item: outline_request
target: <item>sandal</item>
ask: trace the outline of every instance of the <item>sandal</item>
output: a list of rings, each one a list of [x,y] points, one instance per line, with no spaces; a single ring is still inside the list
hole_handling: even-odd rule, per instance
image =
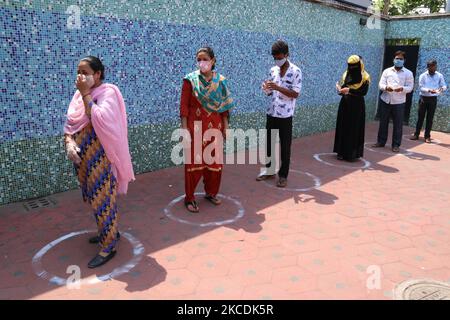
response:
[[[221,200],[220,200],[214,196],[210,195],[206,195],[205,198],[205,199],[209,201],[215,205],[216,205],[216,206],[221,204]]]
[[[277,183],[277,187],[283,188],[287,186],[287,179],[285,178],[280,177]]]
[[[271,179],[275,177],[275,174],[271,175],[267,174],[263,174],[259,175],[256,179],[256,181],[261,181]]]
[[[195,213],[199,212],[199,208],[197,203],[194,199],[194,201],[186,202],[184,203],[187,210],[191,212]]]

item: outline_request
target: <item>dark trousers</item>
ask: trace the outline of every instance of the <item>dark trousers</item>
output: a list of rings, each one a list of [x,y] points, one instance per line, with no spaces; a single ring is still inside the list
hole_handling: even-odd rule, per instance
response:
[[[267,120],[266,124],[267,134],[266,133],[267,140],[266,149],[267,157],[271,157],[272,153],[271,152],[272,148],[271,129],[278,129],[279,131],[280,142],[281,156],[281,165],[278,173],[279,177],[287,178],[289,171],[291,150],[292,134],[292,117],[286,118],[280,118],[274,117],[267,115]],[[271,165],[270,161],[266,166],[268,169]]]
[[[393,128],[392,143],[392,147],[398,147],[401,145],[403,124],[404,112],[405,104],[388,104],[380,99],[379,104],[379,112],[380,116],[379,127],[377,142],[382,145],[386,145],[388,134],[389,120],[392,115],[393,121]]]
[[[432,127],[434,115],[436,109],[437,101],[437,97],[420,97],[419,103],[418,114],[418,122],[417,120],[415,135],[418,137],[422,128],[425,117],[426,114],[426,117],[425,133],[424,137],[429,139]]]

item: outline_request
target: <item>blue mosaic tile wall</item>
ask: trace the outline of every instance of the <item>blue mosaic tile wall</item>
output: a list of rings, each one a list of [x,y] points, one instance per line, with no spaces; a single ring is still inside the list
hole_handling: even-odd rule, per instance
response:
[[[78,60],[88,54],[99,55],[107,67],[106,80],[120,86],[128,108],[130,131],[130,147],[136,174],[170,166],[170,133],[178,124],[178,104],[182,77],[194,68],[194,56],[197,48],[208,43],[215,49],[218,61],[218,70],[227,76],[237,104],[232,116],[232,127],[246,128],[264,128],[264,111],[268,101],[260,91],[260,84],[266,77],[272,62],[270,51],[271,43],[278,38],[285,38],[290,44],[292,61],[301,67],[304,75],[303,91],[297,105],[294,133],[296,137],[333,129],[339,99],[334,90],[334,84],[346,67],[346,57],[355,53],[363,56],[368,70],[375,82],[379,78],[383,52],[383,42],[386,23],[382,22],[380,30],[370,30],[359,25],[360,15],[302,1],[238,0],[211,2],[208,11],[203,10],[203,1],[128,1],[124,2],[98,1],[86,4],[82,1],[4,1],[0,3],[0,35],[2,42],[0,49],[0,70],[3,79],[0,83],[0,204],[46,195],[77,187],[72,168],[65,157],[61,136],[66,108],[74,91],[75,70]],[[67,29],[66,24],[69,16],[66,12],[68,5],[81,4],[81,29]],[[378,90],[374,84],[367,95],[368,119],[373,119]]]
[[[450,16],[440,18],[420,20],[392,20],[386,30],[386,38],[420,38],[419,59],[417,69],[417,75],[415,81],[415,89],[413,97],[413,104],[411,110],[410,125],[415,126],[417,119],[417,112],[419,96],[418,80],[420,74],[426,71],[426,62],[431,59],[436,59],[438,62],[438,70],[443,74],[448,87],[450,84]],[[450,88],[445,93],[438,98],[438,106],[436,110],[433,126],[433,130],[450,132]]]
[[[281,36],[289,42],[293,62],[299,64],[303,71],[305,80],[303,94],[298,104],[309,106],[320,106],[336,103],[339,99],[334,90],[334,84],[345,67],[345,58],[356,52],[365,58],[368,71],[377,78],[382,48],[369,45],[360,45],[356,47],[347,43],[321,40],[307,40],[298,37],[206,27],[179,25],[150,21],[135,21],[86,16],[82,18],[83,31],[65,29],[67,14],[50,12],[38,13],[34,11],[1,9],[3,29],[2,36],[6,38],[2,51],[2,70],[14,70],[14,72],[6,72],[2,98],[4,124],[0,132],[0,138],[4,141],[53,136],[61,133],[65,110],[73,92],[73,84],[78,60],[86,54],[99,55],[107,67],[107,81],[118,84],[126,100],[129,112],[129,122],[131,126],[174,120],[178,117],[178,104],[182,77],[194,68],[194,58],[196,49],[207,43],[216,49],[218,64],[217,68],[230,79],[230,86],[238,106],[236,112],[262,112],[267,101],[260,89],[260,83],[266,78],[273,59],[269,54],[271,43]],[[376,93],[376,88],[372,87],[369,97]]]

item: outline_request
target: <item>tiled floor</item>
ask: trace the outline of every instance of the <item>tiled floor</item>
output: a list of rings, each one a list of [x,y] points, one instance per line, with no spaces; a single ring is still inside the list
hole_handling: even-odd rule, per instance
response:
[[[41,268],[31,260],[40,249],[59,238],[74,232],[95,229],[93,219],[78,190],[52,195],[58,204],[53,207],[27,212],[21,203],[0,207],[0,299],[352,299],[391,299],[394,286],[401,281],[417,278],[428,278],[450,283],[450,134],[434,132],[433,137],[440,140],[439,145],[404,139],[402,146],[411,153],[394,156],[387,147],[383,153],[365,150],[364,158],[372,163],[367,169],[358,169],[365,164],[360,162],[350,164],[339,162],[331,155],[320,156],[327,164],[312,158],[315,153],[330,153],[335,133],[328,132],[294,140],[291,171],[288,184],[291,189],[306,189],[314,185],[314,179],[303,172],[315,175],[320,181],[321,187],[307,191],[287,191],[255,180],[259,165],[229,165],[225,167],[221,193],[236,200],[245,210],[243,217],[227,225],[199,227],[195,224],[236,219],[238,206],[227,198],[221,207],[215,207],[199,198],[201,214],[188,214],[180,202],[171,206],[171,214],[190,223],[181,223],[168,218],[163,211],[168,204],[183,193],[183,168],[178,167],[140,175],[130,187],[128,196],[120,200],[122,232],[134,237],[137,242],[122,238],[117,255],[111,262],[97,270],[86,269],[86,264],[96,252],[96,246],[87,243],[88,234],[73,236],[50,248],[40,261]],[[68,279],[67,266],[79,265],[82,279],[95,280],[97,275],[108,274],[114,269],[118,271],[132,259],[138,263],[130,270],[109,281],[82,284],[79,290],[53,284],[51,276]],[[367,126],[366,142],[373,142],[378,124],[370,122]],[[367,284],[378,273],[380,287]],[[140,243],[145,247],[142,255],[132,250]],[[404,135],[409,134],[412,129],[405,126]],[[348,167],[333,167],[342,163]]]

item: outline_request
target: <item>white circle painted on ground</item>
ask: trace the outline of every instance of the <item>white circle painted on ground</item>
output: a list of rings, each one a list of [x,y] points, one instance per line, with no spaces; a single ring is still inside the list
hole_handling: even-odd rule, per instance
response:
[[[296,192],[301,192],[310,191],[310,190],[319,188],[322,184],[320,178],[308,172],[301,171],[292,169],[288,171],[306,175],[311,178],[314,182],[314,186],[305,188],[293,188],[287,187],[281,188],[269,183],[267,180],[263,180],[264,183],[269,186],[275,188],[279,190],[291,191]]]
[[[400,151],[399,153],[390,152],[386,151],[383,151],[384,147],[375,149],[369,147],[366,145],[370,143],[365,143],[364,146],[364,148],[370,151],[374,152],[388,155],[392,156],[396,156],[400,155],[407,156],[414,154],[414,152],[403,148],[399,147]],[[375,143],[371,143],[369,144],[373,144]],[[381,150],[378,150],[379,149]]]
[[[322,159],[321,160],[321,156],[326,155],[335,155],[335,153],[318,153],[313,155],[313,157],[318,161],[324,164],[331,166],[344,168],[357,169],[366,169],[370,167],[371,166],[371,162],[363,158],[358,158],[364,163],[363,165],[359,167],[346,165],[342,164],[334,164],[329,162]]]
[[[431,141],[431,143],[424,143],[427,144],[442,144],[442,141],[441,140],[432,138]],[[419,140],[410,140],[409,137],[411,136],[407,135],[403,135],[402,137],[403,139],[414,143],[415,142],[421,141]]]
[[[239,201],[231,197],[219,194],[215,197],[222,199],[230,201],[234,203],[239,210],[234,218],[220,221],[215,221],[204,223],[198,223],[190,221],[177,217],[172,213],[171,208],[177,203],[181,201],[185,198],[185,195],[181,195],[170,202],[164,210],[164,214],[169,218],[180,223],[188,224],[189,225],[203,227],[216,226],[220,226],[233,223],[243,217],[245,213],[245,210],[242,205]],[[195,196],[205,195],[205,193],[194,193]]]
[[[54,284],[62,286],[67,284],[67,279],[54,275],[43,269],[41,259],[51,249],[63,241],[76,236],[89,233],[94,233],[97,231],[91,230],[81,230],[83,231],[73,232],[61,237],[51,242],[38,251],[32,259],[32,265],[36,275]],[[144,247],[142,243],[129,233],[121,232],[121,236],[127,239],[131,244],[133,248],[133,257],[128,262],[121,266],[116,268],[112,272],[98,276],[92,279],[85,279],[80,281],[80,284],[94,284],[115,278],[127,272],[136,266],[142,258],[144,251]]]

